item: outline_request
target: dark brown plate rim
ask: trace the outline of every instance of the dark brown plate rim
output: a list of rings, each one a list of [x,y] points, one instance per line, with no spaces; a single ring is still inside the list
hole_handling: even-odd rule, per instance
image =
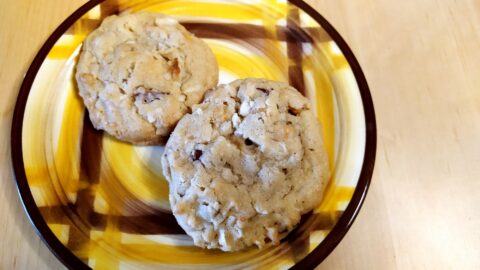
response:
[[[327,257],[343,238],[353,223],[365,199],[370,184],[375,162],[377,137],[375,113],[372,99],[366,79],[357,60],[349,47],[341,36],[326,19],[310,6],[302,0],[290,0],[289,2],[300,8],[318,22],[336,43],[343,53],[351,67],[357,82],[361,96],[364,109],[366,129],[366,145],[362,169],[353,195],[346,209],[334,227],[321,244],[290,269],[313,269]],[[105,0],[91,0],[82,6],[71,15],[54,31],[41,48],[34,59],[25,76],[18,95],[12,122],[11,136],[12,158],[18,193],[21,199],[25,211],[36,232],[51,251],[68,269],[89,269],[91,268],[73,254],[68,248],[63,245],[50,229],[41,214],[33,198],[25,173],[22,150],[22,131],[24,114],[28,96],[35,78],[42,64],[49,52],[56,42],[65,32],[71,26],[82,16],[91,9]]]

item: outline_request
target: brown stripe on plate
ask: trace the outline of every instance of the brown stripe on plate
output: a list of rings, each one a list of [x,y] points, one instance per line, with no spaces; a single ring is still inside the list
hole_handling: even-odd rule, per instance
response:
[[[81,179],[86,187],[78,192],[76,204],[74,205],[72,210],[86,223],[85,230],[104,230],[108,221],[113,217],[115,221],[114,224],[121,232],[137,234],[184,234],[184,232],[178,224],[171,212],[159,209],[139,199],[123,186],[118,178],[107,163],[101,165],[103,152],[102,151],[102,145],[103,137],[109,135],[95,129],[93,126],[86,112],[84,120],[84,125],[81,150]],[[118,207],[114,212],[123,214],[124,215],[110,214],[107,215],[94,212],[94,208],[93,204],[95,197],[95,191],[91,186],[99,184],[110,191],[113,196],[106,198],[112,208]]]
[[[331,212],[324,212],[316,213],[313,218],[310,227],[311,225],[311,230],[331,230],[335,225],[337,221],[341,216],[343,213],[343,211],[337,211],[333,213]]]
[[[65,216],[66,211],[70,211],[67,206],[46,206],[38,207],[39,210],[42,216],[48,224],[58,224],[71,225],[68,221],[68,219],[66,215]]]
[[[297,89],[298,91],[304,95],[305,95],[305,88],[304,84],[303,71],[302,67],[294,64],[290,64],[288,68],[288,72],[289,80],[290,85]]]
[[[102,3],[100,5],[101,19],[114,14],[119,14],[119,5],[118,0],[108,0],[110,1],[105,1]]]
[[[243,23],[223,23],[185,21],[180,23],[189,31],[193,33],[198,37],[202,38],[223,39],[270,39],[274,36],[269,34],[264,27],[265,26]],[[290,39],[297,42],[306,43],[311,43],[321,41],[330,41],[331,39],[323,29],[319,27],[308,27],[302,28],[297,25],[291,25],[289,26],[276,26],[276,39],[279,41],[286,41]]]
[[[85,221],[83,218],[84,214],[81,219],[75,212],[76,208],[74,204],[69,204],[65,206],[63,205],[57,206],[39,207],[39,210],[42,215],[42,217],[46,220],[48,224],[59,224],[76,226],[80,223],[84,223],[87,221],[90,229],[100,230],[104,230],[106,226],[106,216],[98,213],[92,212],[88,214],[88,217]]]
[[[343,213],[342,211],[338,211],[333,214],[326,212],[314,213],[312,211],[308,213],[303,215],[299,224],[285,239],[291,245],[296,247],[291,249],[291,254],[293,258],[296,262],[301,260],[309,252],[310,244],[310,236],[313,231],[317,231],[322,230],[330,231],[335,225],[337,220]]]
[[[89,213],[86,220],[77,216],[73,210],[76,208],[72,205],[67,206],[39,207],[40,212],[48,224],[58,224],[69,225],[71,229],[86,221],[89,225],[89,230],[105,231],[108,218],[114,218],[117,223],[118,230],[125,233],[138,234],[186,234],[178,224],[176,220],[172,214],[158,211],[157,213],[147,215],[133,216],[125,216],[107,215],[94,212]],[[76,245],[75,247],[82,245],[82,241],[78,241],[85,237],[81,231],[76,231],[73,235],[69,235],[69,241],[70,245]],[[70,241],[70,237],[75,237],[75,238]]]
[[[261,38],[266,38],[267,34],[265,28],[262,26],[255,25],[242,23],[232,24],[234,23],[212,23],[190,22],[182,22],[181,24],[189,31],[193,33],[197,36],[203,38],[226,39],[238,39]]]
[[[286,41],[290,37],[295,37],[297,42],[307,43],[324,42],[331,41],[331,37],[320,27],[303,27],[293,26],[289,27],[277,26],[277,39],[282,41]]]
[[[69,205],[70,210],[65,212],[74,214],[70,217],[74,225],[70,227],[69,236],[67,245],[72,251],[79,250],[89,243],[89,234],[92,227],[101,225],[105,226],[99,216],[94,213],[93,206],[95,194],[92,185],[99,183],[100,179],[100,168],[102,145],[102,132],[95,129],[89,119],[88,113],[85,111],[83,130],[81,141],[80,178],[80,182],[79,186],[85,187],[77,191],[77,199],[74,204]],[[89,259],[87,258],[79,258],[82,259]]]
[[[156,213],[150,215],[134,216],[123,216],[119,217],[119,221],[118,226],[119,230],[126,233],[139,234],[185,234],[184,230],[179,226],[174,216],[170,213],[166,213],[161,211],[157,211]]]
[[[312,212],[302,215],[301,219],[298,225],[283,241],[287,241],[292,248],[290,248],[290,252],[292,257],[295,262],[299,261],[308,253],[310,244],[309,234],[310,234],[309,226],[308,225],[310,221],[316,218]]]
[[[302,61],[303,53],[302,42],[300,42],[298,37],[304,36],[304,32],[300,27],[300,20],[299,11],[297,7],[289,3],[288,5],[287,22],[287,27],[288,31],[286,33],[287,49],[287,53],[289,58],[291,62],[288,69],[289,83],[301,93],[305,96],[305,86],[302,67]]]

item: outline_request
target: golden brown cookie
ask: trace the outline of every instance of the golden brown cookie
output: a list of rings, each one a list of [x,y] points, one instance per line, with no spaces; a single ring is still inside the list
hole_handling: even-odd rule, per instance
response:
[[[109,17],[104,20],[100,27],[91,33],[84,42],[77,67],[76,74],[80,95],[83,99],[93,125],[98,129],[104,130],[118,139],[140,144],[153,144],[158,143],[169,134],[181,117],[194,105],[200,102],[206,90],[215,87],[218,82],[218,66],[215,58],[208,45],[190,33],[173,18],[157,13],[137,13]]]
[[[168,140],[162,160],[163,170],[170,185],[170,200],[172,211],[181,227],[193,238],[195,244],[201,247],[235,251],[256,245],[261,248],[271,244],[277,244],[299,223],[301,215],[310,211],[319,204],[329,176],[328,162],[321,134],[321,128],[307,99],[286,83],[257,79],[245,79],[222,85],[207,93],[204,102],[193,107],[193,112],[182,118]]]

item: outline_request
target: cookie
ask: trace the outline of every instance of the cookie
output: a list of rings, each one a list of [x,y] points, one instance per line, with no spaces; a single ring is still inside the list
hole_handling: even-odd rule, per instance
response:
[[[216,86],[218,82],[218,65],[212,52],[208,45],[190,33],[173,18],[157,13],[136,13],[107,17],[98,29],[92,32],[84,42],[76,69],[76,78],[80,94],[88,111],[92,123],[97,129],[101,129],[121,140],[139,144],[153,144],[161,142],[171,131],[181,117],[202,100],[205,91]]]
[[[162,160],[163,170],[170,187],[169,195],[172,211],[181,227],[191,236],[197,246],[226,251],[236,251],[256,245],[260,248],[277,244],[299,223],[301,215],[310,211],[320,203],[329,175],[328,162],[322,139],[321,128],[307,99],[286,83],[257,79],[244,79],[221,85],[207,93],[203,102],[193,107],[193,112],[186,115],[181,119],[167,142]]]

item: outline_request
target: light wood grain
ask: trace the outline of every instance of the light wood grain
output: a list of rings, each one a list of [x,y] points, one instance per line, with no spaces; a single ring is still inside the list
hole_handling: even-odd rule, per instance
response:
[[[363,209],[347,236],[318,269],[480,269],[480,2],[476,0],[433,0],[411,1],[377,0],[310,0],[309,2],[335,26],[351,46],[361,64],[371,88],[376,110],[378,126],[378,142],[377,161],[372,184]],[[10,158],[10,129],[13,107],[23,75],[41,45],[56,27],[85,0],[14,1],[0,0],[0,128],[0,269],[63,269],[62,265],[47,249],[28,222],[16,193]]]
[[[14,105],[19,88],[24,75],[33,58],[43,43],[56,27],[84,1],[44,1],[24,0],[16,1],[0,0],[0,87],[1,91],[0,102],[0,211],[0,269],[8,270],[13,269],[64,269],[62,265],[41,241],[32,228],[22,207],[15,187],[10,157],[10,128]]]

